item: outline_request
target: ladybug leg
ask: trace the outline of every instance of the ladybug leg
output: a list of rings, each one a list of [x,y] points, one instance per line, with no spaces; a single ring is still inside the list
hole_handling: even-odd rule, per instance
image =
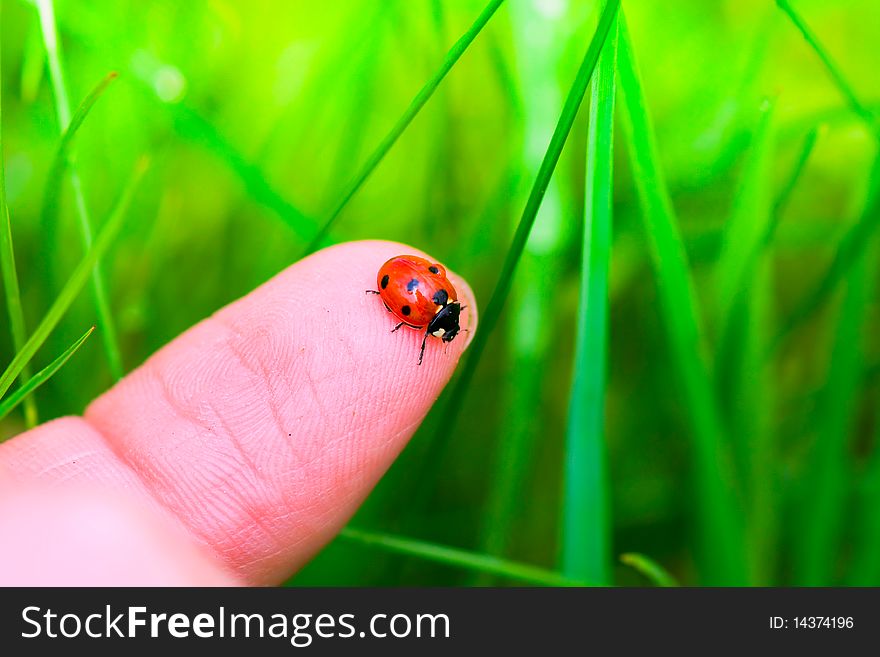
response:
[[[400,323],[396,325],[394,329],[391,330],[392,333],[397,331],[398,330],[406,323],[404,322],[400,322]]]
[[[369,294],[373,294],[377,295],[381,293],[379,291],[371,290],[366,290],[365,293]]]
[[[421,365],[425,348],[426,341],[428,336],[428,333],[426,332],[421,346],[419,358],[418,365]]]

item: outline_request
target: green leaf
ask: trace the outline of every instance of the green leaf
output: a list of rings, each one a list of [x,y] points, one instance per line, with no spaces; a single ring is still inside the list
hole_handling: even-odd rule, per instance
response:
[[[0,271],[2,275],[13,345],[16,350],[20,350],[26,340],[26,328],[15,261],[10,216],[6,197],[5,166],[2,131],[2,75],[0,75],[0,223]],[[34,427],[38,420],[36,402],[32,399],[28,399],[25,408],[25,422],[27,427]],[[22,383],[30,376],[29,368],[25,367],[21,372]],[[0,61],[0,73],[2,73],[2,61]],[[0,20],[0,31],[2,31],[2,20]]]
[[[859,219],[847,231],[837,245],[831,264],[819,281],[788,316],[771,343],[769,349],[771,353],[778,348],[788,335],[808,319],[816,310],[822,306],[836,289],[841,280],[845,278],[854,263],[858,262],[880,225],[880,151],[873,161],[868,183],[868,194]]]
[[[423,460],[424,464],[436,463],[441,460],[465,396],[489,339],[495,329],[510,292],[515,273],[545,193],[571,129],[619,7],[619,0],[610,0],[602,12],[599,23],[569,91],[561,113],[533,185],[486,310],[481,316],[480,326],[471,343],[461,372],[449,395],[443,410],[444,421],[434,436]],[[422,492],[427,491],[427,486],[422,482]]]
[[[50,364],[38,372],[14,392],[0,402],[0,420],[10,413],[20,402],[27,399],[29,395],[54,375],[79,348],[94,331],[95,327],[91,327],[75,342]]]
[[[107,250],[118,233],[138,183],[146,169],[146,160],[141,160],[136,166],[107,222],[99,233],[92,246],[74,270],[58,297],[22,348],[18,350],[12,361],[0,377],[0,399],[5,395],[14,380],[39,349],[73,302],[87,281],[95,263]]]
[[[800,180],[820,135],[826,131],[826,124],[820,124],[809,131],[805,138],[791,171],[775,201],[771,221],[764,239],[764,245],[768,244],[773,237],[780,221]]]
[[[102,79],[82,102],[62,135],[48,175],[44,191],[43,205],[41,213],[43,229],[51,232],[55,229],[60,201],[62,180],[68,166],[71,151],[78,131],[93,107],[109,86],[119,75],[115,72],[111,72]]]
[[[181,104],[168,105],[177,130],[192,140],[201,144],[218,157],[235,173],[244,185],[247,192],[255,202],[269,209],[301,238],[305,241],[317,228],[317,222],[293,204],[268,182],[264,173],[257,164],[249,160],[224,137],[213,124],[194,110]]]
[[[876,135],[880,136],[880,127],[877,123],[877,117],[860,101],[851,84],[819,40],[817,36],[798,13],[788,0],[776,0],[777,4],[783,12],[787,14],[806,41],[815,51],[852,110],[867,123]]]
[[[729,329],[737,300],[752,279],[762,248],[766,242],[766,236],[771,219],[768,180],[771,174],[772,124],[774,101],[766,100],[761,110],[761,115],[743,171],[739,189],[735,197],[733,212],[724,225],[721,252],[716,271],[716,297],[719,332],[719,342],[723,344]]]
[[[799,504],[799,529],[793,557],[794,584],[809,586],[826,586],[834,583],[835,567],[841,555],[842,536],[846,527],[844,519],[849,507],[850,478],[852,470],[850,443],[857,412],[862,373],[862,331],[868,319],[872,295],[867,273],[866,259],[863,251],[850,266],[846,281],[846,292],[838,315],[827,378],[813,421],[815,442],[810,453]]]
[[[547,586],[588,586],[586,582],[573,579],[552,571],[533,566],[486,555],[412,539],[346,527],[340,533],[340,537],[354,542],[459,568],[503,577],[518,581]]]
[[[715,274],[717,308],[719,327],[715,361],[715,382],[739,472],[739,481],[748,505],[748,529],[749,561],[752,584],[768,585],[773,571],[777,539],[777,500],[774,494],[773,437],[769,420],[773,415],[774,386],[770,384],[764,361],[773,297],[770,259],[767,250],[773,219],[771,186],[774,145],[773,102],[765,101],[741,175],[730,218],[726,221],[722,238],[722,250]]]
[[[709,585],[741,585],[746,582],[744,529],[740,510],[735,499],[733,478],[723,430],[708,370],[706,351],[707,340],[702,325],[687,258],[657,152],[652,125],[623,13],[620,19],[618,66],[623,124],[628,142],[632,172],[641,206],[646,239],[649,243],[653,268],[672,359],[682,394],[681,404],[690,425],[695,500],[700,541],[699,550],[702,578]]]
[[[880,543],[880,487],[880,428],[875,409],[875,425],[873,445],[864,474],[860,481],[855,518],[855,535],[853,555],[848,584],[852,586],[880,586],[880,552],[877,548]],[[874,409],[880,408],[875,400]]]
[[[562,556],[562,572],[571,577],[586,579],[604,585],[611,584],[611,532],[609,488],[604,426],[608,315],[608,275],[611,251],[613,179],[613,118],[614,114],[617,26],[615,21],[592,78],[589,131],[587,145],[586,184],[580,290],[574,364],[565,448]]]
[[[665,569],[655,561],[645,555],[637,553],[625,553],[620,555],[620,561],[638,571],[657,586],[662,587],[676,587],[680,585],[675,578]]]
[[[55,21],[53,0],[35,0],[41,24],[44,45],[54,94],[59,131],[63,135],[72,124],[69,96],[64,78],[60,47]],[[108,296],[99,261],[93,262],[92,280],[93,296],[98,322],[110,372],[115,379],[120,379],[123,374],[122,358]],[[81,238],[84,250],[88,251],[92,245],[92,227],[81,179],[76,169],[72,164],[68,167],[74,198],[74,204]]]
[[[504,0],[490,0],[484,9],[471,26],[448,51],[441,65],[419,91],[401,116],[368,158],[364,165],[345,188],[338,203],[334,206],[317,234],[309,244],[304,253],[306,255],[320,248],[337,218],[352,198],[376,168],[433,94],[446,76],[491,18]]]

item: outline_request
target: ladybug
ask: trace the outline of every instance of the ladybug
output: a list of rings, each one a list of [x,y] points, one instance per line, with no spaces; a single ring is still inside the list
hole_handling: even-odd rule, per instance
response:
[[[369,290],[365,292],[379,295],[386,308],[400,322],[392,329],[392,333],[404,326],[425,331],[417,364],[421,365],[428,335],[439,338],[444,342],[451,342],[461,330],[459,320],[462,307],[457,298],[456,290],[447,277],[443,266],[415,255],[402,255],[391,258],[380,267],[377,276],[378,290]]]

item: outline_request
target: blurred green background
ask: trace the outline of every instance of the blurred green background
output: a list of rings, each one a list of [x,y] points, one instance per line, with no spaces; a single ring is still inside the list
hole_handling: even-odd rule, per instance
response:
[[[607,478],[580,491],[608,510],[608,521],[580,528],[602,538],[606,575],[565,569],[577,581],[639,585],[658,579],[638,556],[641,571],[619,561],[624,552],[645,555],[683,584],[880,584],[880,353],[876,185],[880,102],[880,5],[874,0],[796,0],[793,5],[846,80],[836,82],[814,48],[773,0],[625,0],[624,8],[666,186],[651,180],[648,192],[669,194],[693,284],[706,405],[719,421],[717,462],[695,457],[694,398],[679,373],[683,354],[670,346],[670,326],[691,307],[687,288],[660,299],[657,275],[677,252],[655,251],[632,167],[619,94],[613,144],[613,232],[608,289],[607,379],[602,388]],[[67,94],[73,110],[111,70],[118,73],[77,132],[71,167],[54,193],[49,175],[62,132],[42,24],[52,3],[2,0],[2,131],[6,186],[25,323],[34,328],[83,254],[77,192],[68,173],[75,170],[92,227],[104,224],[141,155],[151,163],[101,268],[124,370],[131,370],[174,336],[297,260],[386,134],[486,5],[480,0],[349,0],[332,3],[212,0],[202,2],[59,0],[54,5]],[[557,572],[569,522],[563,465],[571,455],[569,402],[574,366],[585,214],[589,90],[538,214],[508,298],[452,424],[445,397],[350,525],[359,530],[334,540],[291,583],[330,585],[465,585],[535,582],[503,574],[523,564]],[[566,95],[597,25],[601,4],[587,0],[509,0],[500,7],[333,224],[331,239],[393,238],[425,250],[468,279],[485,311]],[[77,412],[114,381],[100,329],[35,396],[40,420]],[[34,359],[34,370],[48,363],[98,320],[91,286],[87,286]],[[751,260],[742,254],[758,216],[777,223]],[[26,426],[20,406],[0,426],[5,438]],[[705,486],[726,495],[729,513],[716,515]],[[7,363],[16,353],[9,330],[2,330],[0,354]],[[47,197],[59,204],[56,218],[44,209]]]

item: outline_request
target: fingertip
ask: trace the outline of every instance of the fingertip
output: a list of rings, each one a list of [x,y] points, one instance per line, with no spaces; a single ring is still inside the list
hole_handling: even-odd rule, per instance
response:
[[[477,307],[470,285],[454,272],[449,275],[464,309],[459,323],[467,332],[448,343],[427,335],[424,329],[392,331],[397,322],[377,296],[363,293],[376,287],[377,272],[390,257],[412,254],[439,261],[408,245],[378,240],[342,243],[312,254],[174,340],[87,409],[85,419],[108,441],[114,453],[133,467],[151,494],[235,572],[250,583],[276,583],[298,568],[341,528],[408,441],[447,384],[476,328]],[[418,360],[423,341],[427,342],[422,363]]]

